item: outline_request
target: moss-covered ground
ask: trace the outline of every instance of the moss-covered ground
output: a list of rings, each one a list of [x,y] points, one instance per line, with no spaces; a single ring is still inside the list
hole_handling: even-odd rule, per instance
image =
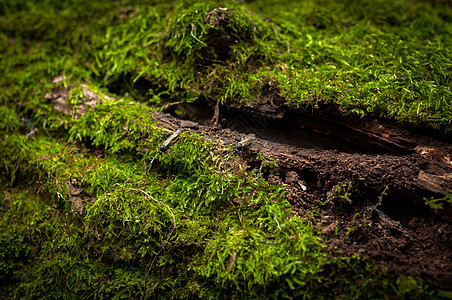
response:
[[[257,105],[269,90],[276,91],[289,107],[311,110],[329,104],[342,114],[385,117],[412,126],[429,127],[444,133],[451,131],[452,12],[446,1],[267,1],[220,2],[196,1],[55,1],[6,0],[0,3],[0,160],[0,296],[4,298],[213,298],[382,298],[389,295],[434,297],[437,291],[413,280],[397,284],[381,270],[357,257],[342,257],[327,251],[316,226],[310,222],[310,211],[304,216],[294,215],[281,187],[268,184],[258,170],[248,171],[226,167],[223,162],[225,151],[221,146],[184,132],[168,152],[157,157],[150,169],[145,169],[169,134],[150,114],[170,101],[191,102],[201,99],[214,104],[218,101],[230,106]],[[54,89],[69,90],[65,103],[72,113],[66,114],[56,108],[47,95]],[[87,91],[99,95],[96,105],[78,113]]]

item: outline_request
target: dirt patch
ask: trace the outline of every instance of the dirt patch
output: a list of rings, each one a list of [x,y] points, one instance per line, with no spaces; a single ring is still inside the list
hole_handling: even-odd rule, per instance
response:
[[[375,261],[389,272],[395,279],[410,275],[418,276],[446,290],[452,290],[452,211],[449,206],[441,210],[431,210],[422,198],[441,197],[452,192],[450,155],[452,146],[444,140],[427,133],[421,133],[377,119],[344,121],[337,118],[327,119],[323,116],[311,116],[286,110],[283,118],[269,118],[250,108],[226,111],[223,106],[219,126],[210,126],[209,108],[189,106],[189,113],[180,115],[190,120],[183,120],[172,114],[156,113],[155,117],[166,125],[201,134],[206,140],[221,141],[232,150],[245,134],[253,132],[256,136],[251,144],[234,156],[243,169],[258,168],[270,183],[283,185],[288,192],[287,196],[295,212],[305,216],[307,211],[318,210],[313,219],[325,237],[329,250],[348,256],[355,254]],[[263,154],[267,159],[263,161],[257,158],[257,154]]]
[[[96,93],[92,91],[86,86],[82,85],[82,93],[80,99],[78,99],[77,103],[69,105],[68,103],[69,95],[69,89],[64,87],[55,87],[43,97],[52,103],[52,108],[62,114],[69,114],[75,118],[79,118],[85,114],[87,109],[95,106],[102,101],[101,97]],[[62,76],[58,76],[53,79],[52,83],[57,83],[63,80]],[[109,98],[105,95],[104,97]]]

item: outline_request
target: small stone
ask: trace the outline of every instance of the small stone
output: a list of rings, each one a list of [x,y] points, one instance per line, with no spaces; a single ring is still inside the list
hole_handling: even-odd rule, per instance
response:
[[[62,75],[58,75],[60,76],[56,76],[52,81],[52,83],[56,84],[57,83],[62,82],[64,79]]]

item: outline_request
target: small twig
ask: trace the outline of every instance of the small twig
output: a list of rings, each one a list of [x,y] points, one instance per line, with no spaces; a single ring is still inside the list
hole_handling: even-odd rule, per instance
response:
[[[230,153],[228,153],[224,158],[224,164],[226,164],[231,156],[232,152]]]
[[[62,194],[60,192],[56,192],[56,193],[58,197],[58,198],[62,198],[64,202],[65,201],[66,201]]]
[[[282,232],[282,230],[278,221],[276,218],[275,214],[273,217],[273,218],[277,225],[278,229]]]
[[[179,101],[175,101],[177,102],[171,102],[166,104],[164,108],[161,110],[165,111],[169,109],[169,108],[173,106],[179,105],[182,103]]]
[[[235,212],[241,225],[242,229],[243,231],[244,229],[244,228],[241,217],[239,211],[237,207],[234,203],[233,201],[232,203],[233,207],[235,208]]]
[[[84,181],[86,177],[86,170],[87,164],[85,164],[84,168],[84,172],[83,177],[80,183],[83,184]]]

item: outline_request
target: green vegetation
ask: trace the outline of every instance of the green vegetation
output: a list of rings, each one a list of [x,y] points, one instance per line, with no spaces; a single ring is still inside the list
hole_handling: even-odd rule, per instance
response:
[[[389,117],[402,122],[450,131],[451,102],[450,9],[446,5],[401,1],[375,1],[371,3],[330,1],[275,4],[257,1],[224,3],[183,1],[143,4],[138,1],[48,1],[8,0],[0,3],[0,131],[0,296],[10,298],[136,298],[140,296],[170,298],[270,297],[378,298],[397,293],[433,296],[435,292],[406,280],[397,285],[373,266],[357,257],[341,257],[327,251],[314,223],[292,214],[282,188],[268,184],[257,169],[248,172],[225,168],[222,163],[225,152],[193,135],[182,134],[170,153],[159,156],[149,172],[143,170],[168,135],[150,114],[168,101],[221,101],[229,105],[257,105],[269,91],[276,91],[289,106],[312,110],[320,104],[334,104],[341,113]],[[57,103],[65,109],[57,109],[47,94],[68,93]],[[90,92],[98,96],[92,106],[84,105]],[[348,190],[341,190],[344,196],[347,201]],[[177,227],[172,233],[174,215]]]
[[[1,65],[2,72],[9,75],[2,78],[0,84],[7,89],[1,95],[2,102],[36,90],[37,78],[44,80],[39,89],[53,76],[64,74],[65,82],[88,80],[121,96],[127,93],[136,99],[157,104],[163,100],[192,101],[199,99],[218,100],[230,105],[257,105],[269,91],[275,91],[291,106],[310,110],[321,103],[334,104],[341,113],[389,117],[406,123],[450,130],[452,110],[451,97],[451,7],[438,3],[380,0],[371,2],[329,1],[307,1],[296,4],[291,1],[272,3],[261,1],[240,3],[195,2],[139,4],[129,1],[111,3],[78,1],[68,5],[45,0],[39,5],[33,5],[26,1],[6,1],[1,4],[0,11],[3,15],[1,19],[0,50],[4,57],[11,57]]]
[[[1,181],[6,188],[2,196],[2,281],[6,295],[21,298],[69,295],[80,297],[136,297],[142,294],[148,261],[155,256],[171,231],[173,213],[176,221],[176,229],[150,273],[147,292],[151,295],[166,295],[170,297],[187,297],[191,295],[212,298],[228,295],[257,296],[266,294],[270,296],[322,295],[330,297],[341,295],[382,295],[390,291],[391,284],[374,276],[372,269],[357,258],[329,257],[311,224],[296,216],[290,217],[290,206],[284,197],[282,188],[270,186],[257,171],[246,173],[216,167],[225,157],[214,151],[214,145],[201,142],[196,136],[184,135],[172,148],[174,152],[160,157],[147,177],[144,171],[144,159],[152,153],[135,151],[131,146],[142,141],[154,154],[163,135],[148,118],[147,137],[143,137],[144,131],[130,126],[125,130],[118,130],[143,112],[143,105],[111,99],[78,119],[74,119],[70,130],[82,133],[76,137],[105,149],[105,157],[98,157],[82,147],[56,141],[46,136],[30,139],[20,134],[7,135],[2,139],[3,179],[11,178],[11,182]],[[103,106],[123,108],[106,115]],[[353,282],[364,279],[367,286],[359,288]],[[94,140],[91,135],[94,131],[99,133]],[[115,147],[108,144],[112,140],[116,141]],[[113,119],[126,122],[108,122]]]
[[[432,198],[428,200],[429,199],[424,198],[424,200],[428,206],[429,205],[432,209],[443,209],[443,204],[445,204],[452,205],[452,194],[447,194],[445,197],[436,199],[432,197]]]

